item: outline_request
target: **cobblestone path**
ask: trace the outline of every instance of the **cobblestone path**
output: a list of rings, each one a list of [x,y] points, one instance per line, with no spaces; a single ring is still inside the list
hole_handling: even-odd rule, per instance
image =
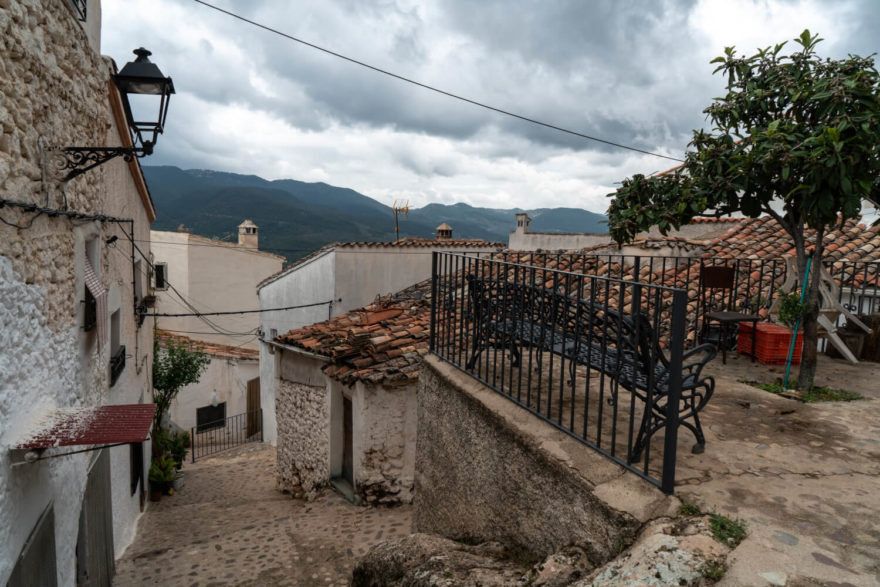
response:
[[[164,496],[159,503],[151,503],[139,522],[136,538],[118,562],[114,585],[172,585],[191,586],[228,585],[276,586],[287,585],[347,585],[356,559],[376,543],[411,532],[411,506],[377,509],[354,506],[330,490],[313,502],[296,501],[275,489],[274,476],[275,448],[256,443],[184,467],[185,486],[173,496]]]

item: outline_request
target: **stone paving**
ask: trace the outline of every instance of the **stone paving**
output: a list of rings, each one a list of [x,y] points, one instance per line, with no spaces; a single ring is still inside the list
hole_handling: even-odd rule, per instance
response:
[[[184,466],[185,486],[173,496],[164,496],[159,503],[151,503],[139,522],[137,536],[118,562],[114,585],[180,585],[185,586],[234,585],[271,586],[294,585],[347,585],[356,559],[378,542],[410,533],[412,506],[389,508],[369,508],[354,506],[329,489],[312,502],[295,500],[276,489],[274,477],[275,449],[268,445],[252,444]]]
[[[757,389],[741,381],[752,380],[769,383],[784,376],[784,367],[767,367],[733,353],[726,366],[716,359],[706,369],[717,378],[716,393],[701,415],[707,438],[706,452],[696,456],[680,446],[676,494],[682,499],[748,522],[749,537],[733,553],[723,585],[880,585],[880,363],[863,362],[856,366],[820,355],[816,384],[861,393],[866,399],[857,401],[806,404]],[[797,367],[792,367],[792,378],[797,376]]]

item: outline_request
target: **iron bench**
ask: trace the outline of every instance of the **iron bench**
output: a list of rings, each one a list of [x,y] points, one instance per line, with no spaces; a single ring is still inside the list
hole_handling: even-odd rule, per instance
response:
[[[714,345],[704,344],[683,353],[681,372],[674,374],[646,313],[638,312],[632,317],[604,305],[539,286],[470,274],[466,277],[468,285],[468,319],[474,323],[475,341],[466,368],[473,369],[482,351],[490,347],[510,349],[513,366],[519,366],[521,358],[520,347],[527,345],[545,350],[569,360],[570,384],[574,390],[576,365],[583,365],[609,376],[646,406],[634,447],[628,458],[629,463],[638,460],[649,439],[666,425],[669,382],[673,374],[681,379],[679,422],[693,433],[697,441],[692,452],[703,453],[705,440],[698,414],[714,393],[714,377],[701,375],[702,369],[717,353]],[[613,389],[610,405],[617,401],[617,391]]]

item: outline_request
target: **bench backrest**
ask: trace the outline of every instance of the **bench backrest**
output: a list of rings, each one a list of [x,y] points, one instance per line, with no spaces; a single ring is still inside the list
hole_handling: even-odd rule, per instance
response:
[[[602,304],[550,288],[501,279],[468,275],[469,318],[478,323],[485,321],[527,321],[545,326],[558,332],[559,336],[610,347],[631,357],[637,357],[640,369],[650,373],[654,371],[658,361],[666,365],[667,361],[657,342],[648,316],[639,311],[634,317]]]

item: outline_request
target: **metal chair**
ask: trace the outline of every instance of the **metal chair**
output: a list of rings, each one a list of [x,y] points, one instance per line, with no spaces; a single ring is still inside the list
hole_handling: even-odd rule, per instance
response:
[[[726,309],[735,307],[734,301],[736,268],[722,265],[717,266],[701,265],[700,276],[700,297],[703,313],[703,323],[700,336],[704,338],[712,322],[719,322],[721,329],[721,337],[720,344],[722,355],[722,362],[726,364],[727,341],[729,325],[744,322],[752,322],[752,335],[751,358],[755,360],[755,346],[757,322],[762,318],[756,314],[748,314]]]

